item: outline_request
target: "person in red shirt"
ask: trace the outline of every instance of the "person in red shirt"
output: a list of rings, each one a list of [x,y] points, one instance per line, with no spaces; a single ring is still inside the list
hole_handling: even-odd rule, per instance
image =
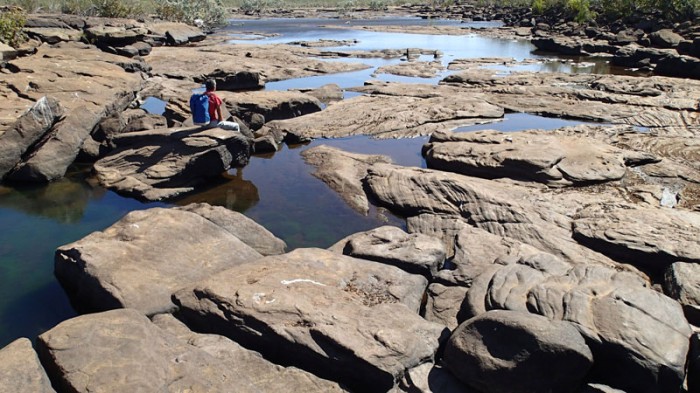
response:
[[[209,112],[210,118],[209,127],[217,127],[228,130],[239,131],[240,133],[240,127],[238,123],[230,121],[224,121],[223,118],[221,107],[223,103],[221,99],[215,94],[216,88],[216,81],[213,79],[208,79],[205,83],[206,92],[205,93],[209,98]]]

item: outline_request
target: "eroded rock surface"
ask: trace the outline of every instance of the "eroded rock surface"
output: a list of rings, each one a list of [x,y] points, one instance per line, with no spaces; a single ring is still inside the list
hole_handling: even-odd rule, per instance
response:
[[[406,370],[432,360],[438,347],[443,327],[424,320],[417,313],[427,282],[423,277],[406,273],[395,267],[353,258],[318,249],[298,249],[288,254],[268,257],[225,271],[175,294],[174,299],[180,307],[180,313],[190,326],[200,330],[225,334],[245,346],[259,351],[265,356],[283,364],[294,365],[362,391],[388,391]]]
[[[536,247],[543,251],[549,252],[573,263],[600,263],[608,265],[615,265],[611,260],[580,245],[571,238],[571,219],[565,216],[565,205],[553,210],[552,204],[539,205],[528,189],[511,184],[501,183],[444,172],[427,169],[407,168],[385,164],[378,164],[370,168],[367,180],[369,192],[382,204],[407,216],[413,216],[425,213],[436,213],[461,217],[470,221],[472,225],[501,236],[505,236]]]
[[[282,240],[278,238],[265,228],[246,216],[236,211],[230,210],[220,206],[213,206],[206,203],[194,203],[176,209],[192,212],[203,217],[232,234],[244,243],[263,255],[273,255],[284,254],[286,247],[286,243]]]
[[[450,88],[429,87],[424,90],[416,89],[414,85],[390,84],[392,90],[385,91],[380,88],[376,89],[370,94],[341,101],[330,106],[320,112],[299,118],[273,122],[267,125],[272,129],[295,135],[300,138],[338,137],[354,135],[369,135],[379,138],[408,137],[430,134],[437,131],[446,131],[458,126],[487,122],[501,118],[504,114],[503,110],[473,95],[461,94]]]
[[[89,311],[100,311],[118,308],[133,308],[148,315],[172,310],[171,294],[189,284],[233,266],[263,257],[224,228],[197,214],[179,209],[152,208],[148,210],[132,212],[104,231],[95,232],[78,241],[61,247],[57,250],[55,260],[55,275],[79,308]]]
[[[593,363],[593,356],[584,339],[572,323],[553,321],[538,315],[501,310],[488,312],[467,321],[454,331],[446,346],[443,362],[447,368],[463,382],[481,391],[490,392],[571,392],[576,391]]]
[[[443,134],[434,134],[431,138],[430,143],[423,148],[427,164],[432,168],[486,178],[508,177],[521,180],[542,182],[551,186],[582,185],[612,181],[621,179],[626,173],[627,156],[635,156],[635,163],[659,162],[659,159],[650,154],[643,157],[638,153],[624,151],[607,144],[592,139],[526,132],[508,133],[482,131],[480,132],[449,135]]]
[[[9,344],[0,350],[0,393],[55,393],[50,381],[35,352],[29,339],[25,338],[20,338]]]
[[[0,134],[0,180],[18,164],[22,162],[22,156],[53,127],[56,122],[60,120],[63,114],[63,108],[56,99],[49,97],[42,97],[24,114],[23,114],[11,128]]]
[[[39,143],[34,144],[33,149],[25,153],[24,159],[7,178],[17,181],[49,181],[62,177],[70,164],[74,162],[84,141],[88,138],[95,125],[105,116],[125,109],[143,85],[143,78],[140,73],[128,72],[124,69],[138,65],[138,61],[105,53],[92,46],[78,43],[62,43],[55,46],[42,45],[35,56],[19,58],[10,62],[17,72],[3,74],[0,91],[3,101],[0,111],[0,117],[8,116],[15,119],[44,96],[49,95],[56,99],[64,109],[64,116]]]
[[[101,184],[122,194],[150,201],[162,200],[193,191],[197,187],[220,177],[222,173],[233,166],[240,167],[248,163],[251,150],[251,141],[241,133],[215,128],[192,127],[183,129],[166,129],[122,134],[112,139],[115,149],[94,164],[94,169]]]
[[[395,266],[413,274],[421,274],[431,279],[442,266],[445,260],[446,254],[443,244],[439,239],[423,234],[408,234],[399,228],[391,226],[383,226],[372,230],[352,235],[342,240],[332,247],[349,256],[370,260]]]
[[[219,83],[218,87],[223,90],[231,90],[245,88],[261,88],[265,82],[324,74],[360,70],[369,67],[359,63],[328,62],[311,58],[321,52],[315,49],[288,45],[267,45],[227,44],[225,36],[220,39],[209,39],[194,47],[182,47],[154,48],[146,60],[153,68],[153,75],[182,79],[203,81],[206,76],[235,76],[245,72],[259,74],[259,80],[256,86],[249,83],[244,84],[234,80],[229,83]]]
[[[538,73],[516,72],[503,77],[496,75],[496,71],[480,69],[447,76],[441,83],[463,88],[467,92],[484,94],[489,103],[501,106],[508,110],[594,121],[654,128],[664,135],[697,136],[700,123],[697,104],[700,97],[697,92],[700,82],[663,77],[635,77],[582,74]]]
[[[696,326],[700,325],[700,265],[695,263],[675,262],[666,269],[664,276],[664,292],[670,297],[679,301],[683,307],[686,317],[690,323]]]
[[[156,317],[156,325],[135,310],[125,309],[85,315],[65,321],[40,336],[38,344],[42,360],[47,364],[53,380],[61,391],[83,392],[104,391],[116,392],[155,391],[177,392],[194,391],[226,392],[234,386],[237,392],[278,392],[284,390],[318,392],[340,392],[345,391],[336,384],[318,378],[301,370],[273,365],[254,352],[246,350],[224,337],[191,333],[185,327],[165,316]],[[110,359],[109,364],[105,364],[105,359]]]
[[[624,205],[622,206],[602,206],[595,208],[583,209],[573,221],[573,236],[581,243],[612,257],[653,270],[662,271],[673,262],[678,261],[700,263],[700,213],[669,209],[647,209]]]
[[[307,164],[314,166],[317,170],[312,174],[326,183],[330,188],[339,193],[342,198],[355,210],[366,215],[369,211],[369,204],[361,182],[367,174],[368,167],[379,162],[390,163],[391,159],[385,156],[377,155],[370,155],[351,153],[325,145],[321,145],[305,150],[301,154]]]
[[[478,316],[490,310],[499,309],[539,314],[551,319],[572,322],[583,336],[595,359],[589,378],[594,381],[627,391],[654,392],[678,391],[685,377],[685,362],[691,330],[678,303],[662,294],[646,287],[646,283],[636,275],[608,268],[581,265],[562,270],[567,264],[555,259],[539,259],[537,264],[523,260],[503,265],[495,264],[474,280],[467,295],[468,315]]]

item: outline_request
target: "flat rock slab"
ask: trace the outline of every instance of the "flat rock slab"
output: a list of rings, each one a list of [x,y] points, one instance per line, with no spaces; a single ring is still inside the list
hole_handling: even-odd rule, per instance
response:
[[[307,164],[313,165],[317,169],[312,174],[326,183],[330,188],[339,193],[343,200],[355,210],[365,215],[369,213],[369,202],[363,189],[362,180],[366,176],[368,167],[378,162],[391,163],[391,158],[381,155],[370,155],[351,153],[325,145],[320,145],[303,151],[301,154]]]
[[[25,338],[20,338],[9,344],[0,350],[0,393],[55,393],[50,381],[35,352],[29,339]]]
[[[463,382],[481,391],[497,393],[561,392],[572,392],[577,390],[593,363],[593,354],[583,338],[574,325],[567,322],[553,321],[541,316],[532,314],[498,310],[490,311],[465,322],[454,331],[446,346],[443,362],[446,367]]]
[[[266,121],[291,118],[321,111],[322,107],[321,102],[316,98],[312,96],[301,92],[289,91],[267,91],[245,92],[233,92],[221,91],[217,93],[226,104],[230,113],[237,117],[249,122],[252,114],[258,114],[263,116]]]
[[[593,121],[649,127],[667,135],[695,136],[700,132],[700,118],[697,114],[697,102],[700,97],[700,81],[663,77],[640,77],[579,74],[515,72],[501,77],[496,70],[478,69],[448,76],[440,83],[462,88],[465,94],[481,94],[486,101],[515,112],[522,112]]]
[[[91,311],[99,311],[117,308],[133,308],[148,315],[172,310],[171,294],[187,285],[228,268],[262,257],[260,253],[248,246],[228,231],[200,215],[178,209],[153,208],[148,210],[132,212],[104,231],[95,232],[78,241],[61,247],[56,252],[54,273],[79,308]]]
[[[345,384],[359,391],[386,392],[406,370],[431,360],[437,350],[444,327],[424,320],[417,313],[427,282],[422,276],[409,274],[395,267],[362,260],[319,249],[299,249],[284,255],[266,257],[251,264],[230,269],[174,294],[174,300],[180,307],[180,313],[187,323],[198,330],[223,334],[281,364],[293,365]]]
[[[409,62],[402,63],[395,65],[379,67],[375,72],[375,74],[388,74],[409,77],[431,78],[436,77],[439,73],[445,69],[441,61],[423,62],[425,61],[411,61]]]
[[[351,98],[331,105],[321,112],[298,118],[274,122],[267,124],[271,129],[291,134],[299,138],[341,137],[355,135],[369,135],[380,138],[411,137],[430,134],[437,131],[447,131],[459,126],[482,123],[502,118],[504,114],[503,109],[472,95],[466,94],[455,94],[454,90],[447,88],[436,90],[427,95],[416,92],[411,84],[391,84],[395,90],[388,94],[378,91],[374,94]]]
[[[369,66],[360,63],[328,62],[315,58],[322,52],[316,49],[287,45],[264,45],[230,44],[226,42],[228,38],[223,37],[219,39],[208,39],[196,46],[182,47],[155,47],[146,60],[152,66],[154,75],[180,79],[203,80],[205,76],[218,75],[231,75],[243,72],[254,72],[262,75],[260,88],[268,81],[283,80],[325,74],[353,71],[369,68]]]
[[[338,385],[318,378],[300,370],[275,366],[253,352],[244,349],[224,337],[198,335],[191,332],[183,332],[184,327],[160,317],[155,324],[135,310],[123,309],[82,316],[65,321],[39,337],[38,345],[41,358],[50,370],[51,376],[60,391],[81,392],[112,392],[119,393],[142,392],[226,392],[235,387],[236,392],[248,393],[289,391],[328,392],[342,392]]]
[[[333,248],[339,250],[344,254],[357,258],[370,260],[395,266],[413,274],[421,274],[430,280],[442,266],[446,257],[445,249],[440,239],[419,233],[410,234],[397,227],[389,226],[383,226],[369,231],[351,235],[337,243]]]
[[[111,153],[94,164],[94,169],[101,184],[121,194],[151,201],[162,200],[193,191],[207,182],[221,177],[222,173],[233,166],[243,166],[248,163],[251,147],[250,142],[242,133],[215,128],[207,129],[198,127],[193,128],[156,130],[121,134],[111,141],[117,146]]]
[[[541,134],[529,132],[505,133],[485,131],[483,132],[458,134],[450,140],[449,135],[433,135],[429,143],[423,149],[428,167],[475,176],[489,178],[507,177],[520,180],[541,182],[553,186],[582,185],[612,181],[621,179],[626,173],[625,152],[608,144],[587,138]],[[647,162],[661,161],[648,153]]]
[[[678,261],[696,263],[700,263],[700,213],[681,210],[658,208],[641,208],[623,205],[618,207],[601,207],[582,210],[573,222],[573,235],[575,239],[591,248],[616,258],[653,271],[662,271],[672,263]]]

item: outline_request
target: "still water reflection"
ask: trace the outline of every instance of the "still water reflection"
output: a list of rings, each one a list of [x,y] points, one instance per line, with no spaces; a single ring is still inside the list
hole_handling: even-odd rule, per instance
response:
[[[321,181],[312,176],[313,168],[306,165],[300,155],[301,151],[320,144],[326,144],[353,152],[389,155],[398,165],[425,166],[419,150],[428,138],[374,140],[363,136],[331,140],[317,140],[308,145],[286,146],[273,155],[253,157],[249,165],[241,170],[233,170],[221,181],[200,192],[167,203],[144,203],[117,195],[98,186],[90,174],[90,168],[77,166],[62,180],[45,186],[25,187],[0,186],[0,347],[21,336],[32,338],[61,321],[75,315],[65,295],[53,276],[53,255],[57,247],[77,240],[94,231],[106,228],[130,211],[158,206],[182,205],[194,202],[205,202],[243,212],[286,241],[290,249],[301,247],[328,247],[344,236],[385,224],[404,226],[404,220],[380,208],[373,207],[367,217],[355,212]],[[500,57],[530,58],[532,47],[528,42],[507,41],[469,37],[450,37],[358,32],[300,27],[293,22],[265,21],[233,22],[231,29],[253,31],[265,24],[277,30],[278,35],[260,42],[283,42],[302,39],[341,39],[358,38],[360,42],[352,49],[380,49],[406,46],[439,49],[445,51],[445,62],[452,58],[493,56]],[[391,64],[398,60],[371,59],[371,69],[358,72],[269,83],[266,89],[285,89],[299,87],[316,87],[328,83],[338,83],[344,88],[363,85],[377,66]],[[501,122],[465,128],[461,130],[498,129],[509,131],[531,128],[553,128],[580,123],[523,114],[509,114]],[[438,79],[418,80],[379,75],[387,80],[428,83],[436,83]],[[453,21],[433,21],[432,23],[457,23]],[[429,23],[421,20],[414,20],[409,23]],[[336,23],[327,19],[323,23]],[[156,107],[163,103],[153,102]]]

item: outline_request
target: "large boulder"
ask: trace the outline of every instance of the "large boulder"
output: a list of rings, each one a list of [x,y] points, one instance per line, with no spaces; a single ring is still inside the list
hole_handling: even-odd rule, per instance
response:
[[[180,308],[179,314],[189,325],[198,330],[226,335],[245,346],[260,352],[267,358],[279,363],[292,365],[311,371],[317,375],[341,382],[358,391],[385,392],[409,369],[432,360],[439,346],[443,330],[443,326],[426,321],[417,314],[427,282],[424,277],[409,274],[395,267],[362,260],[319,249],[298,249],[288,254],[266,257],[250,264],[241,265],[218,274],[176,293],[173,298]]]
[[[324,145],[320,145],[304,150],[301,154],[305,162],[317,168],[312,174],[326,183],[330,188],[339,193],[342,198],[355,210],[365,215],[369,213],[369,202],[363,188],[362,179],[366,176],[368,168],[376,162],[391,163],[391,158],[381,155],[369,155],[346,152],[342,150]]]
[[[95,232],[78,241],[58,248],[55,258],[55,275],[79,308],[86,311],[99,311],[117,308],[133,308],[147,315],[170,311],[174,308],[171,298],[172,293],[192,283],[228,268],[263,257],[262,255],[241,241],[227,230],[200,215],[179,209],[152,208],[148,210],[132,212],[104,231]]]
[[[593,354],[584,339],[572,323],[550,320],[542,316],[518,312],[497,310],[490,311],[465,322],[454,331],[446,346],[443,359],[444,365],[463,382],[484,393],[519,393],[576,392],[593,364]]]
[[[318,378],[300,370],[273,365],[258,355],[223,337],[191,333],[171,317],[156,317],[156,325],[135,310],[125,309],[86,315],[65,321],[40,336],[37,343],[40,356],[59,390],[84,393],[100,391],[105,392],[224,392],[233,389],[237,392],[248,393],[291,391],[318,392],[343,392],[338,385]]]
[[[661,48],[674,48],[678,46],[680,42],[684,40],[683,36],[676,33],[670,29],[662,29],[649,34],[649,38],[652,44]]]
[[[182,129],[166,129],[122,134],[111,139],[116,148],[106,156],[95,163],[94,169],[101,184],[122,194],[152,201],[165,199],[190,192],[210,181],[221,178],[221,174],[233,166],[238,167],[247,165],[251,151],[251,141],[240,133],[216,128],[193,127]]]
[[[539,314],[551,320],[572,322],[584,337],[596,360],[587,379],[627,391],[644,392],[678,392],[685,377],[685,365],[691,331],[679,303],[647,287],[645,282],[635,275],[600,266],[581,265],[562,271],[561,262],[541,260],[536,264],[523,260],[513,264],[493,265],[474,280],[467,296],[467,308],[470,315],[477,316],[491,310],[501,309]]]
[[[442,242],[437,238],[419,233],[409,234],[397,227],[391,226],[384,226],[368,231],[351,235],[337,243],[333,248],[346,255],[396,266],[412,274],[420,274],[430,279],[441,269],[446,257],[446,253]]]
[[[29,339],[25,338],[20,338],[9,344],[0,350],[0,393],[55,393],[50,381],[35,352]]]
[[[28,149],[45,135],[63,115],[63,108],[56,99],[49,97],[42,97],[24,114],[18,119],[14,126],[0,135],[0,180],[17,165],[22,161],[22,156],[26,153]]]

